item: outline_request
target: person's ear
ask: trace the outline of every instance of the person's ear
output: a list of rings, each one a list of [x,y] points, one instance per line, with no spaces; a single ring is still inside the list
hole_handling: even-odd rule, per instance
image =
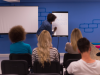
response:
[[[81,53],[79,49],[78,48],[78,52]]]
[[[90,47],[90,52],[91,50],[91,45]]]

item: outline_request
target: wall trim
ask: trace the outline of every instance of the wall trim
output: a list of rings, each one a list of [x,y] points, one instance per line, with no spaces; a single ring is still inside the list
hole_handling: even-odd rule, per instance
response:
[[[0,54],[0,57],[9,57],[10,54]]]
[[[10,54],[0,54],[0,57],[9,57]],[[64,56],[65,53],[60,53],[60,56]]]

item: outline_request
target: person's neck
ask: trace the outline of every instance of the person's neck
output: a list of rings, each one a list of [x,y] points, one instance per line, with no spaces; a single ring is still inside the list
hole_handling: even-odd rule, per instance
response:
[[[96,61],[94,60],[90,57],[90,52],[85,52],[81,54],[82,58],[82,60],[83,60],[87,63],[94,63]]]

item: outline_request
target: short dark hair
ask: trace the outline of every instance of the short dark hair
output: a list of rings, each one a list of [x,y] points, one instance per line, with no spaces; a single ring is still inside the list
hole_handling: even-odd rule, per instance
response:
[[[82,38],[78,40],[77,44],[78,48],[81,53],[88,51],[90,47],[90,43],[88,39],[84,38]]]
[[[53,22],[56,18],[56,16],[54,14],[50,13],[47,15],[47,19],[49,22]]]
[[[9,33],[9,37],[12,43],[13,42],[14,43],[19,41],[23,41],[25,39],[26,33],[23,27],[19,25],[17,26],[15,26],[10,29]]]

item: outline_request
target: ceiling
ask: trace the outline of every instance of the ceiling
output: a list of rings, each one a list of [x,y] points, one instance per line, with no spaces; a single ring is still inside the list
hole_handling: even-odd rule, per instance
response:
[[[20,0],[20,2],[100,2],[100,0]],[[0,0],[0,3],[8,3],[2,0]]]

